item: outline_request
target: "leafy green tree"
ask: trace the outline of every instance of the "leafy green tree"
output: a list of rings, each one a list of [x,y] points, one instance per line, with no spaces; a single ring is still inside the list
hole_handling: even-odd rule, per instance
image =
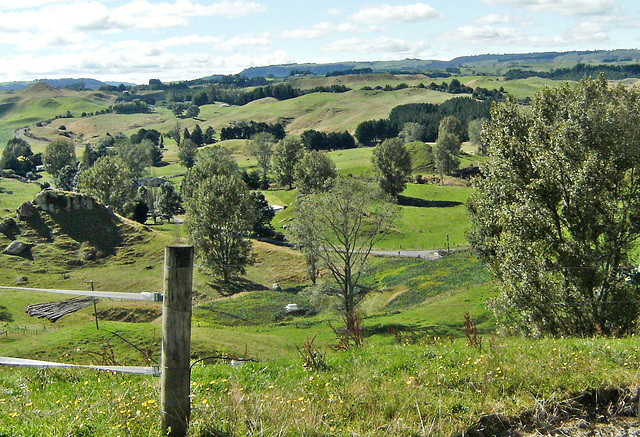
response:
[[[451,174],[459,168],[460,160],[458,156],[460,153],[461,143],[458,136],[447,131],[445,131],[439,135],[435,145],[434,146],[434,153],[435,163],[439,173],[441,181],[444,182],[444,174]]]
[[[457,117],[453,116],[446,116],[440,121],[438,131],[439,136],[447,132],[457,136],[460,142],[464,141],[466,137],[465,133],[465,129],[462,123]]]
[[[115,211],[123,215],[130,211],[136,197],[137,191],[134,176],[124,162],[117,156],[108,155],[98,159],[92,167],[84,171],[78,175],[78,180],[77,187],[79,191],[89,194],[105,205],[111,208]]]
[[[234,276],[245,272],[245,268],[252,260],[252,244],[248,237],[255,223],[255,203],[243,181],[237,176],[222,175],[209,176],[199,182],[194,186],[190,196],[185,199],[186,211],[185,228],[203,267],[207,270],[220,275],[226,283]]]
[[[10,169],[15,171],[15,173],[23,176],[27,173],[36,170],[35,158],[29,143],[22,139],[18,138],[12,138],[7,143],[6,147],[4,148],[0,162],[0,168],[5,169]]]
[[[208,126],[205,130],[203,134],[203,140],[204,144],[212,144],[216,142],[215,137],[215,131],[212,126]]]
[[[191,105],[187,108],[186,112],[186,116],[189,118],[195,118],[199,115],[200,111],[200,108],[196,105]]]
[[[207,94],[205,90],[200,90],[196,92],[195,92],[193,96],[192,101],[193,105],[199,106],[206,105],[208,102],[208,98]]]
[[[162,136],[160,132],[155,129],[149,129],[141,128],[135,133],[131,135],[130,140],[131,143],[140,143],[146,139],[152,141],[154,145],[159,146]]]
[[[489,120],[481,117],[481,119],[475,119],[470,121],[467,128],[468,132],[469,141],[477,148],[478,155],[483,156],[487,155],[486,144],[482,138],[482,128],[483,124]]]
[[[81,167],[80,165],[81,170],[87,169],[94,165],[94,164],[99,158],[108,154],[107,146],[100,142],[97,146],[93,146],[90,144],[86,144],[84,152],[82,158]]]
[[[311,214],[315,213],[314,206],[308,206],[309,212],[303,210],[302,215],[295,220],[290,227],[291,233],[297,249],[301,251],[304,256],[307,269],[308,276],[311,281],[315,285],[319,276],[322,259],[321,256],[321,240],[318,235],[314,223],[307,221],[306,218],[311,218]]]
[[[138,197],[134,201],[132,206],[131,219],[143,225],[147,221],[149,212],[149,207],[144,199]]]
[[[156,209],[156,194],[159,188],[153,187],[148,187],[144,185],[140,185],[137,189],[137,197],[136,202],[142,202],[145,204],[146,208],[144,212],[144,221],[140,223],[145,223],[149,214],[152,218],[155,225],[156,224],[158,215]],[[142,218],[142,212],[143,208],[137,205],[134,208],[133,219],[137,221]],[[137,219],[135,214],[139,214]]]
[[[367,146],[373,146],[389,138],[392,138],[398,135],[398,130],[389,119],[381,119],[379,120],[370,120],[362,122],[356,127],[355,136],[362,145]]]
[[[162,153],[158,147],[154,145],[151,141],[144,139],[140,144],[122,143],[116,146],[116,152],[118,156],[136,178],[143,175],[146,169],[154,164],[154,161],[158,159],[158,151],[161,161]]]
[[[271,164],[271,159],[273,155],[273,150],[276,143],[275,137],[271,133],[265,132],[261,132],[253,135],[248,143],[247,147],[248,153],[257,160],[258,167],[262,170],[262,178],[266,180]]]
[[[180,147],[182,139],[181,134],[181,127],[179,122],[176,122],[175,126],[166,133],[167,136],[175,141],[178,148]]]
[[[143,140],[142,145],[146,147],[148,156],[152,166],[157,167],[162,166],[163,154],[162,148],[158,145],[155,144],[149,140]]]
[[[496,278],[501,294],[491,303],[501,325],[532,335],[585,335],[625,333],[637,327],[640,294],[634,250],[640,234],[640,90],[623,86],[610,86],[601,75],[597,80],[585,78],[575,86],[566,85],[538,92],[530,109],[523,109],[510,97],[506,103],[495,105],[483,139],[488,143],[489,159],[482,178],[475,179],[475,191],[468,205],[473,225],[469,240]]]
[[[187,172],[181,184],[181,196],[185,199],[192,196],[197,185],[202,181],[209,177],[216,175],[237,176],[239,177],[240,173],[239,167],[236,161],[232,158],[231,153],[228,149],[217,146],[212,146],[198,150],[196,157],[195,164]]]
[[[351,134],[345,130],[341,132],[328,132],[326,139],[326,148],[335,150],[340,149],[350,149],[356,147],[355,140]]]
[[[188,103],[180,102],[174,102],[176,103],[171,103],[167,105],[167,108],[171,110],[177,118],[178,117],[182,117],[185,111],[188,109],[189,105]]]
[[[304,148],[299,138],[287,137],[277,143],[274,149],[272,160],[272,169],[278,183],[282,186],[288,186],[291,190],[295,177],[295,168],[297,164],[302,158],[304,154]]]
[[[190,139],[199,146],[203,146],[204,144],[203,133],[201,128],[197,123],[191,132]]]
[[[190,139],[185,139],[187,140],[182,141],[179,147],[178,156],[180,163],[188,169],[193,167],[198,149],[197,144]]]
[[[307,150],[323,150],[328,149],[327,140],[327,133],[311,129],[310,129],[303,132],[301,136],[301,141]]]
[[[241,179],[245,182],[250,189],[255,190],[262,189],[263,185],[263,180],[260,171],[256,169],[249,171],[243,169],[240,175]],[[267,187],[264,189],[268,188],[268,180],[267,183]]]
[[[75,165],[77,161],[76,159],[75,146],[70,140],[54,140],[46,146],[42,156],[44,166],[46,171],[55,177],[56,174],[64,167],[70,165]]]
[[[169,182],[165,182],[159,188],[159,192],[155,204],[155,209],[158,216],[170,222],[174,215],[184,212],[182,205],[182,199],[180,195],[173,184]]]
[[[253,227],[253,235],[260,237],[272,237],[275,232],[271,222],[275,215],[275,212],[266,199],[263,193],[259,191],[252,191],[251,194],[254,202],[255,214],[256,212],[255,221]]]
[[[305,194],[319,192],[329,190],[331,181],[336,177],[337,173],[335,164],[326,152],[321,152],[313,149],[312,151],[305,153],[303,157],[295,167],[295,182],[300,192]]]
[[[412,166],[410,153],[401,139],[397,138],[385,140],[374,149],[372,159],[377,174],[380,187],[387,194],[395,198],[404,190],[411,175]]]
[[[68,165],[59,170],[54,177],[54,184],[58,189],[66,191],[73,191],[75,179],[78,173],[78,164]]]
[[[403,127],[399,134],[399,137],[402,138],[405,143],[409,143],[419,141],[421,141],[423,136],[425,132],[424,126],[418,123],[412,122],[406,122]]]
[[[396,216],[393,206],[376,195],[379,191],[369,184],[354,179],[338,178],[329,192],[308,196],[300,201],[292,228],[294,239],[304,250],[313,250],[322,263],[331,273],[338,287],[337,294],[341,300],[348,331],[354,332],[357,322],[356,307],[364,296],[364,290],[359,287],[360,279],[373,246],[386,236],[393,224]]]

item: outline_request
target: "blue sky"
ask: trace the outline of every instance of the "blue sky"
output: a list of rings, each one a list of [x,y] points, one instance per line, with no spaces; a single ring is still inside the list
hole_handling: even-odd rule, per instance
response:
[[[235,74],[248,67],[297,62],[331,62],[357,60],[389,60],[411,58],[448,60],[458,56],[475,54],[634,48],[640,47],[640,3],[630,0],[563,0],[381,1],[366,1],[204,0],[0,0],[0,82],[46,78],[89,77],[104,80],[146,83],[151,77],[167,81],[197,78],[214,74]]]

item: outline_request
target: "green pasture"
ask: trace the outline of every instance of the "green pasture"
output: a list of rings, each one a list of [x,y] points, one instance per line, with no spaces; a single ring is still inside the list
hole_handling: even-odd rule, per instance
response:
[[[440,103],[452,97],[448,94],[436,92],[426,89],[409,88],[403,90],[386,92],[353,90],[345,93],[312,93],[293,99],[281,101],[271,98],[267,98],[251,102],[241,107],[217,104],[202,106],[199,118],[207,121],[207,125],[211,124],[217,131],[235,121],[248,121],[253,120],[273,123],[279,120],[287,121],[287,132],[298,135],[309,129],[325,131],[348,131],[353,132],[359,123],[366,120],[386,118],[393,107],[401,104],[426,102]]]
[[[93,112],[105,109],[116,99],[111,95],[104,93],[85,91],[80,92],[61,90],[45,86],[35,85],[25,90],[19,91],[0,91],[0,143],[4,145],[9,139],[13,137],[13,133],[16,129],[64,115],[69,111],[76,117],[80,116],[82,112]]]
[[[362,148],[339,150],[329,152],[329,155],[336,166],[338,173],[345,175],[350,174],[354,176],[364,176],[372,174],[373,170],[372,158],[374,148],[370,147],[364,147]]]
[[[535,429],[549,425],[557,412],[590,407],[576,402],[580,397],[609,399],[609,387],[624,387],[633,382],[637,374],[640,355],[634,339],[552,339],[482,338],[481,347],[470,347],[466,339],[450,340],[445,338],[412,336],[398,331],[391,345],[367,344],[360,349],[333,351],[311,345],[310,351],[318,352],[313,360],[304,348],[299,357],[285,360],[249,362],[240,367],[231,366],[225,362],[211,360],[195,365],[192,371],[190,435],[202,437],[214,435],[285,435],[376,436],[382,433],[398,436],[432,435],[443,436],[471,434],[475,429],[498,435],[505,425],[525,422]],[[79,369],[28,369],[0,368],[0,412],[3,417],[0,427],[1,435],[36,435],[40,436],[81,435],[160,437],[159,381],[150,376],[125,376]],[[499,417],[495,423],[482,417]],[[265,336],[264,342],[274,340]]]
[[[23,183],[18,180],[9,178],[0,178],[0,208],[2,211],[1,217],[11,213],[14,213],[21,204],[25,202],[32,201],[37,193],[41,191],[40,186],[36,183]]]
[[[449,246],[453,248],[467,245],[465,233],[470,223],[468,218],[465,202],[473,189],[467,187],[410,184],[398,200],[401,213],[397,223],[388,236],[377,245],[378,249],[396,250],[405,249],[447,249],[447,234],[449,238]]]
[[[322,272],[317,288],[306,277],[303,260],[299,253],[263,243],[256,243],[256,263],[249,268],[246,276],[229,284],[222,283],[195,271],[194,288],[197,292],[193,318],[193,354],[202,357],[214,350],[236,355],[248,354],[261,360],[295,358],[299,345],[316,336],[320,345],[332,344],[335,336],[327,323],[342,324],[338,299],[321,292],[330,279],[328,272]],[[369,291],[362,305],[366,336],[373,344],[388,344],[393,341],[392,331],[399,328],[431,335],[446,334],[455,337],[462,337],[461,320],[465,312],[473,314],[486,332],[494,329],[493,319],[483,304],[492,293],[484,267],[466,251],[436,260],[372,257],[362,283]],[[4,327],[11,335],[0,339],[12,356],[35,357],[58,360],[68,357],[81,362],[88,359],[87,350],[95,352],[106,339],[121,362],[132,363],[137,359],[140,349],[151,349],[158,353],[160,304],[101,300],[97,306],[100,316],[100,331],[95,326],[93,306],[68,316],[55,323],[29,317],[24,311],[27,305],[60,300],[59,296],[32,291],[3,290],[3,303],[11,317]],[[21,270],[29,278],[28,287],[45,288],[88,289],[90,279],[98,291],[159,292],[162,288],[162,253],[154,248],[148,258],[133,262],[110,262],[111,266],[75,269],[64,276]],[[305,317],[286,316],[284,306],[294,302],[310,311]],[[10,285],[20,271],[5,267],[0,270],[2,283]],[[133,324],[110,319],[108,314],[131,314]],[[282,287],[281,291],[270,290],[274,281]],[[136,259],[135,255],[129,254],[128,260]]]

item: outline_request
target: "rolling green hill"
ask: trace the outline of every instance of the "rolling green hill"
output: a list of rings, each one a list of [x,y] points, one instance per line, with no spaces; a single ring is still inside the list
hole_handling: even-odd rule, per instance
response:
[[[92,112],[105,109],[114,101],[115,97],[106,93],[91,91],[80,91],[60,90],[42,82],[38,82],[26,89],[17,91],[0,91],[0,140],[4,146],[9,138],[13,138],[13,133],[16,129],[61,116],[66,116],[68,111],[78,118],[82,112]]]

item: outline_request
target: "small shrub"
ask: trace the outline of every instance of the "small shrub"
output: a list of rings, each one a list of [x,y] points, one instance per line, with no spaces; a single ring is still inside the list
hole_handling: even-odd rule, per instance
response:
[[[346,326],[353,326],[353,329],[350,330],[346,328],[335,328],[329,321],[329,325],[336,335],[338,342],[337,344],[330,346],[333,350],[349,350],[354,347],[361,347],[364,343],[362,319],[363,319],[362,314],[355,310],[346,313],[343,317]]]
[[[482,349],[482,337],[478,335],[477,327],[475,323],[471,318],[468,312],[464,316],[464,332],[466,337],[468,341],[468,346],[478,349]]]
[[[8,322],[12,322],[13,320],[12,314],[9,312],[6,306],[0,305],[0,321]]]
[[[325,360],[326,353],[323,352],[314,345],[316,337],[315,335],[313,338],[305,343],[302,348],[296,346],[297,349],[303,361],[303,365],[305,369],[316,371],[324,370],[328,370],[329,366],[327,364]]]

